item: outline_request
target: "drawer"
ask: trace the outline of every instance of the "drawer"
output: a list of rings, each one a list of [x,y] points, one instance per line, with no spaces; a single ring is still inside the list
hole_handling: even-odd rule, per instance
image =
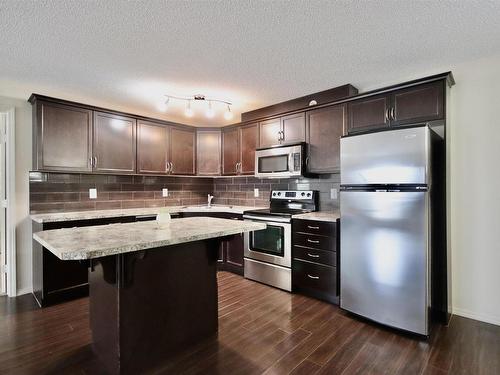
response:
[[[298,246],[317,249],[322,250],[332,251],[336,251],[336,237],[329,237],[311,234],[302,233],[298,232],[293,232],[293,245]]]
[[[299,232],[308,233],[326,236],[331,236],[336,237],[336,223],[331,222],[294,219],[293,222],[293,232]]]
[[[336,267],[324,266],[296,260],[294,260],[292,264],[292,283],[295,290],[303,290],[315,292],[319,294],[326,295],[333,297],[337,296],[337,276]]]
[[[336,266],[336,258],[337,253],[332,251],[327,251],[315,249],[309,249],[301,247],[294,246],[292,255],[294,259],[299,259],[331,266]]]

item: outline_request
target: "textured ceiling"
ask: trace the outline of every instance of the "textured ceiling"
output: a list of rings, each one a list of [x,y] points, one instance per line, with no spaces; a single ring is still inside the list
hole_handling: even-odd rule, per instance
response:
[[[239,113],[351,82],[362,91],[384,85],[450,69],[459,62],[500,53],[500,1],[236,1],[8,1],[0,0],[0,95],[23,98],[34,92],[165,119],[203,126],[223,125],[222,107],[217,117],[208,121],[200,108],[193,106],[198,115],[190,119],[184,117],[181,104],[173,105],[166,114],[156,109],[165,92],[180,95],[203,94],[234,101],[235,123],[239,118]]]

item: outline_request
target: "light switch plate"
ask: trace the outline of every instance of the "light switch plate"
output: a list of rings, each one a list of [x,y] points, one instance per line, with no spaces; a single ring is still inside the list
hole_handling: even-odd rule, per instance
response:
[[[97,197],[97,189],[95,188],[90,188],[89,191],[89,199],[96,199]]]
[[[169,188],[163,188],[162,191],[162,196],[164,197],[168,197],[169,194],[168,189]]]
[[[336,188],[332,188],[331,190],[330,188],[330,197],[332,200],[336,200],[338,196],[337,191],[337,189]]]
[[[254,188],[254,197],[257,197],[255,198],[259,197],[259,190],[258,188]]]

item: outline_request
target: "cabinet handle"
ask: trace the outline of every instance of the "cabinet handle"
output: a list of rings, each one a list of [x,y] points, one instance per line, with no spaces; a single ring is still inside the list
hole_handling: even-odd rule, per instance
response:
[[[391,120],[395,120],[395,109],[396,108],[392,107],[390,112]]]
[[[94,166],[93,163],[93,157],[90,157],[89,160],[90,166],[93,167]]]
[[[169,163],[167,160],[165,163],[165,172],[168,173],[169,173],[170,169]]]
[[[312,240],[308,238],[307,241],[307,242],[317,244],[321,241],[317,240]]]
[[[319,226],[312,226],[308,225],[307,227],[310,229],[319,230]]]
[[[390,116],[389,111],[390,113],[390,108],[386,108],[385,113],[385,121],[389,121],[390,120]]]
[[[92,166],[97,167],[97,163],[98,159],[96,155],[94,158],[94,165]]]
[[[170,168],[169,172],[172,173],[173,173],[173,168],[174,170],[173,163],[173,162],[168,163],[170,164]]]
[[[319,255],[307,253],[308,256],[314,258],[318,258],[321,256]]]
[[[313,276],[309,274],[307,274],[308,277],[312,279],[315,279],[316,280],[320,278],[317,276]]]

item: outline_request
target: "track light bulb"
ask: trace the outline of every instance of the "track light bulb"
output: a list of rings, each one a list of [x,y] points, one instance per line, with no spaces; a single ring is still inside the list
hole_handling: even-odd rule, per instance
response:
[[[206,117],[209,118],[213,118],[215,114],[215,113],[212,107],[212,103],[210,100],[208,103],[208,108],[206,112]]]
[[[191,117],[195,114],[194,113],[191,107],[191,101],[188,101],[187,104],[185,111],[185,116],[187,117]]]

